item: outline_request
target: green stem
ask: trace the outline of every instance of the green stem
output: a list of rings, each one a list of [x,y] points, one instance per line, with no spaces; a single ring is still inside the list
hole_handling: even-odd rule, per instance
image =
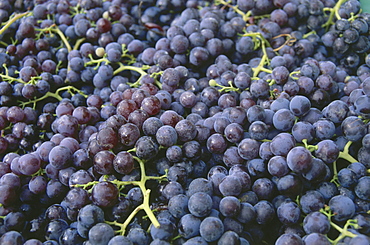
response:
[[[240,89],[239,88],[235,88],[232,83],[232,81],[230,81],[228,82],[229,86],[224,86],[217,83],[216,80],[212,79],[209,81],[209,85],[213,87],[216,87],[217,86],[222,88],[217,90],[220,92],[225,92],[223,91],[228,92],[233,91],[240,92]]]
[[[18,78],[14,78],[8,75],[0,74],[0,76],[4,81],[8,81],[10,83],[15,82],[17,82],[25,84],[27,83],[22,80]]]
[[[326,27],[327,31],[328,30],[330,26],[334,24],[334,15],[337,19],[337,20],[341,19],[341,18],[338,11],[343,3],[347,1],[348,0],[339,0],[333,8],[324,8],[323,11],[328,11],[330,12],[328,20],[322,26],[322,27]]]
[[[348,141],[345,146],[343,150],[339,153],[339,157],[337,158],[341,158],[346,160],[351,163],[358,162],[356,159],[349,154],[349,148],[352,143],[353,143],[352,141]]]
[[[32,177],[36,176],[40,176],[45,174],[46,173],[45,169],[41,168],[36,172],[36,173],[32,175]]]
[[[50,97],[57,99],[59,101],[63,100],[63,98],[58,94],[62,91],[66,90],[71,94],[73,95],[72,91],[77,92],[87,98],[87,95],[86,95],[77,89],[72,86],[65,86],[67,87],[62,87],[56,90],[54,93],[49,91],[44,95],[42,97],[31,100],[27,102],[20,102],[20,103],[23,108],[27,105],[29,104],[33,104],[33,108],[35,108],[37,102],[38,102]]]
[[[331,181],[330,182],[334,183],[338,188],[340,185],[338,178],[337,162],[335,160],[333,163],[333,177]]]
[[[253,77],[258,77],[259,73],[261,72],[272,73],[272,70],[268,69],[264,67],[265,64],[269,64],[269,61],[266,49],[266,46],[270,47],[270,45],[268,41],[260,34],[262,33],[247,33],[242,36],[248,36],[252,37],[254,42],[255,42],[255,49],[261,46],[262,52],[263,54],[260,62],[256,68],[252,68],[253,72]]]
[[[73,48],[73,50],[78,50],[79,46],[87,39],[85,38],[82,38],[78,39],[75,43],[75,44]]]
[[[312,152],[318,149],[318,146],[316,145],[310,145],[307,143],[307,139],[303,139],[302,142],[304,144],[305,148],[311,152]]]
[[[145,184],[147,180],[155,180],[162,181],[167,178],[167,173],[162,176],[147,176],[145,172],[145,167],[144,163],[140,158],[133,156],[133,157],[139,164],[141,172],[141,177],[140,181],[124,181],[114,180],[110,182],[116,185],[120,189],[122,189],[122,186],[129,185],[134,185],[139,186],[143,194],[143,203],[136,207],[130,214],[127,218],[124,223],[119,223],[115,221],[112,222],[106,221],[106,223],[111,225],[118,226],[120,229],[116,232],[121,235],[124,235],[128,226],[136,215],[140,210],[144,210],[151,222],[155,227],[159,227],[160,224],[154,214],[150,207],[150,194],[151,190],[146,188]],[[76,185],[76,187],[81,186],[85,188],[96,184],[96,181],[83,185]]]
[[[358,226],[357,220],[351,219],[347,220],[343,228],[338,225],[332,221],[331,220],[332,217],[336,214],[332,212],[329,206],[325,205],[325,207],[320,209],[320,212],[327,216],[332,227],[337,230],[340,234],[339,235],[335,240],[331,240],[332,244],[335,245],[339,242],[344,238],[347,237],[355,238],[357,235],[349,231],[348,230],[349,226],[351,226],[356,229],[359,229],[359,224]]]
[[[352,225],[356,225],[358,226],[356,221],[352,220],[347,220],[347,221],[343,228],[331,221],[330,222],[332,227],[334,227],[338,232],[339,230],[340,234],[333,242],[333,244],[337,244],[339,242],[344,238],[346,237],[350,237],[353,238],[357,236],[357,235],[349,231],[348,230],[348,226]]]
[[[6,22],[6,24],[2,27],[0,31],[0,35],[4,33],[11,25],[19,19],[20,19],[25,16],[29,14],[31,12],[23,12],[25,13],[20,13],[16,14],[10,19]]]
[[[226,2],[223,0],[216,0],[215,3],[217,5],[223,5],[233,9],[233,11],[241,15],[243,19],[243,20],[247,22],[248,21],[250,16],[252,15],[252,11],[247,11],[249,12],[245,13],[241,10],[240,10],[236,4],[236,6],[229,4],[232,2],[230,1],[231,2]]]
[[[65,45],[69,53],[70,51],[71,53],[72,49],[69,43],[64,34],[58,27],[59,26],[53,25],[54,29],[54,31],[58,34]]]
[[[299,79],[300,78],[294,75],[299,75],[300,73],[300,71],[294,71],[292,72],[291,72],[289,76],[293,79],[296,80],[297,80]]]

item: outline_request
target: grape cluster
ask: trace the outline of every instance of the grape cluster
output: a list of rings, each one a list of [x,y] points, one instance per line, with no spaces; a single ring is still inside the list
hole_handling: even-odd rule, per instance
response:
[[[362,12],[359,0],[234,0],[230,1],[162,0],[133,1],[113,0],[44,0],[30,1],[0,0],[0,244],[53,245],[100,245],[233,244],[237,245],[274,244],[370,244],[370,81],[370,13]]]

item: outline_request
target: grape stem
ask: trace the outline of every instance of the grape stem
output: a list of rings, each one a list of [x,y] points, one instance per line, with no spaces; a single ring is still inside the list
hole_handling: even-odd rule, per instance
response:
[[[150,202],[149,204],[151,190],[146,188],[145,184],[147,180],[156,180],[160,181],[166,180],[167,176],[167,170],[165,175],[161,176],[147,176],[145,172],[145,168],[144,163],[140,158],[133,156],[134,159],[139,163],[141,171],[141,177],[140,181],[123,181],[115,180],[110,182],[118,186],[131,184],[134,185],[139,186],[143,194],[143,203],[135,208],[131,214],[128,217],[123,224],[116,222],[117,221],[111,222],[106,223],[120,227],[120,230],[117,231],[118,234],[124,235],[127,227],[135,216],[140,210],[144,210],[149,218],[153,225],[158,228],[160,225],[158,221],[150,207]]]
[[[349,148],[353,142],[352,141],[348,141],[344,147],[343,151],[340,151],[339,156],[339,158],[341,158],[348,161],[348,162],[352,163],[359,162],[356,159],[349,154]]]
[[[285,46],[288,45],[288,46],[292,46],[297,40],[294,36],[292,36],[289,34],[281,34],[272,38],[275,39],[281,37],[287,37],[287,38],[284,44],[283,44],[277,48],[273,49],[275,52],[280,50],[281,49]]]
[[[73,50],[78,50],[80,46],[86,39],[87,38],[82,38],[78,39],[75,43],[75,44],[73,48]]]
[[[303,139],[302,142],[304,144],[305,148],[311,152],[312,152],[318,149],[318,146],[316,145],[310,145],[307,143],[307,139]]]
[[[115,70],[113,74],[115,75],[125,70],[128,70],[137,72],[141,75],[140,76],[135,83],[129,83],[130,87],[138,87],[140,85],[140,81],[147,73],[143,70],[149,69],[149,67],[147,66],[138,67],[132,66],[128,66],[121,63],[119,63],[119,68],[116,70]]]
[[[338,188],[340,185],[338,178],[337,162],[335,160],[333,163],[333,177],[331,181],[330,182],[334,183]]]
[[[234,5],[236,6],[229,4],[232,2],[226,2],[223,0],[217,0],[213,3],[215,3],[215,5],[223,5],[232,9],[233,9],[234,12],[237,13],[242,16],[243,20],[246,22],[248,22],[249,19],[252,14],[252,11],[247,11],[249,12],[245,13],[241,10],[239,9],[237,5]]]
[[[74,95],[74,92],[76,92],[87,98],[88,96],[84,94],[84,93],[72,86],[66,86],[58,89],[54,92],[48,92],[44,95],[43,96],[27,102],[20,102],[20,105],[24,108],[26,105],[31,104],[33,103],[33,107],[35,110],[36,104],[36,103],[50,97],[57,99],[59,101],[63,100],[63,98],[58,94],[62,91],[66,90],[72,95]]]
[[[153,225],[158,228],[160,225],[158,221],[150,207],[150,194],[151,190],[145,187],[146,181],[151,180],[156,180],[160,182],[166,180],[167,180],[167,175],[168,169],[165,174],[161,176],[147,176],[145,172],[145,166],[144,161],[134,155],[133,157],[139,164],[141,172],[141,179],[138,181],[124,181],[116,180],[108,181],[115,185],[116,185],[119,190],[122,190],[124,186],[129,185],[134,185],[139,186],[143,194],[143,203],[136,207],[127,218],[124,223],[120,223],[116,221],[105,221],[107,224],[112,225],[119,227],[119,230],[116,231],[117,234],[124,235],[128,226],[137,213],[141,210],[144,210]],[[86,184],[76,184],[71,187],[80,187],[86,189],[88,189],[100,182],[98,181],[92,181]],[[89,190],[92,191],[92,189]]]
[[[213,87],[216,87],[217,86],[222,88],[217,90],[220,92],[224,92],[222,91],[228,92],[233,91],[240,92],[240,89],[239,88],[235,88],[232,83],[232,81],[228,81],[229,86],[224,86],[217,83],[216,80],[213,79],[209,80],[209,85]]]
[[[257,67],[253,68],[252,67],[253,73],[253,77],[256,78],[257,78],[260,72],[272,73],[272,70],[265,68],[264,65],[269,64],[269,60],[266,49],[266,45],[269,46],[270,46],[268,41],[263,37],[261,33],[255,32],[251,33],[247,33],[242,36],[247,36],[252,37],[253,40],[255,44],[255,49],[257,49],[260,45],[263,53],[261,60]]]
[[[300,71],[294,71],[292,72],[291,72],[289,76],[294,80],[298,80],[300,78],[296,75],[300,75]]]
[[[6,24],[2,27],[0,31],[0,35],[1,35],[15,22],[19,19],[20,19],[25,16],[31,13],[29,12],[23,12],[25,13],[20,13],[16,14],[10,19],[6,22]]]
[[[355,219],[348,219],[344,225],[343,228],[338,225],[332,221],[331,220],[332,217],[335,216],[335,213],[333,213],[329,206],[325,205],[325,207],[320,209],[320,212],[327,216],[332,227],[336,229],[339,233],[340,232],[339,236],[334,240],[331,240],[332,244],[335,245],[339,242],[344,238],[347,237],[355,238],[357,235],[349,231],[348,230],[349,227],[352,227],[356,229],[359,229],[360,227]]]
[[[339,14],[339,10],[342,4],[348,0],[339,0],[335,5],[333,8],[324,8],[323,11],[328,11],[330,12],[328,20],[321,26],[326,28],[328,31],[329,27],[335,23],[333,19],[334,19],[334,15],[337,19],[337,20],[341,19],[340,15]]]
[[[54,27],[54,30],[60,37],[68,50],[69,53],[70,51],[71,53],[72,49],[70,45],[63,32],[59,29],[57,25],[53,24],[55,25],[51,25]]]

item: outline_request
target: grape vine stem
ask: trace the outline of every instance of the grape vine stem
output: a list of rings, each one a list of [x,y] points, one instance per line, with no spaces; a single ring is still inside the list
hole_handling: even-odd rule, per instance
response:
[[[6,24],[2,27],[0,31],[0,35],[4,33],[10,26],[11,25],[19,19],[20,19],[29,14],[31,12],[23,12],[25,13],[20,13],[16,14],[10,19],[6,22]]]

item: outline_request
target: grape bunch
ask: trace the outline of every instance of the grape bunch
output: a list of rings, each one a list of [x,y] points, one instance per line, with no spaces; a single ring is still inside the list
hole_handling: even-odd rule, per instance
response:
[[[229,1],[165,0],[148,1],[98,0],[0,0],[0,244],[13,245],[154,245],[233,244],[238,245],[281,244],[370,244],[370,102],[370,13],[363,12],[359,0],[233,0]]]

